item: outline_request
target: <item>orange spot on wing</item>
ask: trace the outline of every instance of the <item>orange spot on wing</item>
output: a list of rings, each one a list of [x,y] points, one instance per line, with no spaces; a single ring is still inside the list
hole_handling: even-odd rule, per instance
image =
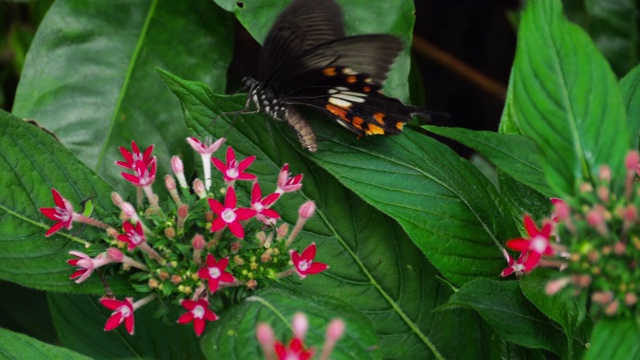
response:
[[[377,112],[376,114],[375,112],[373,116],[376,121],[377,122],[382,125],[386,124],[385,123],[384,118],[386,115],[383,113]]]
[[[363,92],[370,92],[371,90],[372,89],[368,86],[365,86],[362,88]]]
[[[348,76],[346,79],[347,83],[353,84],[354,83],[357,81],[357,77],[353,75],[352,76]]]
[[[352,124],[355,126],[359,128],[361,128],[361,124],[365,121],[360,117],[356,116],[354,116],[352,120]]]
[[[326,109],[334,115],[348,122],[352,122],[346,117],[347,111],[347,110],[331,104],[326,104]]]
[[[403,126],[406,124],[402,122],[397,122],[395,126],[396,126],[397,129],[401,131],[403,130]]]
[[[372,124],[368,124],[368,129],[364,132],[368,135],[384,135],[385,133],[384,129],[383,129],[380,127]]]
[[[323,74],[326,76],[334,76],[338,73],[336,73],[336,68],[334,67],[330,67],[322,70]]]

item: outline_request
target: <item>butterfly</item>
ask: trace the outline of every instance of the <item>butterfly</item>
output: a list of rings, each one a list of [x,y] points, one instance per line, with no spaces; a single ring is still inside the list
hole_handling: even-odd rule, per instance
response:
[[[338,4],[333,0],[294,0],[279,16],[267,35],[261,52],[258,78],[245,77],[242,82],[248,90],[246,109],[252,101],[259,112],[261,107],[268,116],[289,123],[297,133],[302,146],[312,152],[318,151],[315,132],[307,120],[296,107],[300,105],[317,109],[331,116],[341,125],[360,136],[398,134],[414,114],[430,115],[428,110],[402,104],[400,100],[381,94],[382,85],[392,64],[403,48],[403,43],[398,37],[382,34],[346,36],[344,30],[343,14]]]

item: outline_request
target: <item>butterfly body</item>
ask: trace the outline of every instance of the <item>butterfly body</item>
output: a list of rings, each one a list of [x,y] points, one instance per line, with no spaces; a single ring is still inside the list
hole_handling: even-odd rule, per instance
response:
[[[249,99],[269,116],[275,119],[288,122],[296,131],[303,146],[312,152],[317,150],[316,138],[312,127],[295,107],[302,106],[314,108],[334,118],[341,125],[360,136],[373,135],[400,134],[404,124],[410,120],[413,114],[429,114],[427,110],[405,105],[397,99],[385,96],[381,92],[382,85],[393,62],[403,48],[403,43],[398,37],[384,34],[345,36],[341,10],[334,0],[294,0],[280,15],[267,35],[261,55],[259,78],[244,78],[244,84],[249,90]]]

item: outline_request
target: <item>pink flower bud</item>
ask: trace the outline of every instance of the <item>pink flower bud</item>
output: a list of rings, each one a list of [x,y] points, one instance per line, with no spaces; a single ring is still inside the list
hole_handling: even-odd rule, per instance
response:
[[[275,351],[275,347],[276,341],[274,333],[270,325],[263,323],[259,323],[256,328],[256,336],[259,342],[262,349],[263,353],[265,359],[274,359],[278,357]]]
[[[300,312],[295,313],[292,321],[292,325],[294,334],[294,337],[303,340],[306,334],[309,325],[308,320],[305,314]]]
[[[124,255],[123,254],[119,249],[112,247],[111,247],[107,249],[108,256],[116,262],[121,262]]]
[[[137,214],[135,208],[130,203],[126,202],[122,202],[120,207],[125,217],[125,220],[137,218]]]
[[[184,172],[184,168],[183,163],[180,158],[179,156],[173,156],[171,159],[171,164],[172,170],[174,173],[175,174],[183,173]]]
[[[307,219],[313,216],[315,212],[316,207],[314,202],[312,201],[307,201],[300,207],[299,212],[299,216],[304,219]]]
[[[610,182],[611,178],[611,170],[609,166],[607,165],[602,165],[600,168],[599,172],[599,176],[600,180],[607,183]]]
[[[605,309],[604,311],[606,315],[612,316],[616,314],[619,307],[619,305],[618,301],[612,301]]]
[[[638,298],[637,297],[634,293],[630,292],[625,294],[624,299],[625,304],[630,307],[634,305],[638,302]]]
[[[630,172],[636,172],[638,169],[638,165],[640,161],[640,157],[638,153],[638,151],[630,151],[627,155],[625,159],[625,165],[626,169]]]
[[[183,218],[183,219],[187,217],[189,212],[189,208],[188,205],[184,204],[178,208],[178,217]]]
[[[203,236],[199,234],[196,234],[193,239],[192,241],[192,245],[194,249],[198,250],[202,250],[206,246],[206,242]]]
[[[587,222],[603,236],[608,236],[608,231],[605,218],[601,212],[596,209],[593,209],[588,212],[586,216]]]
[[[170,175],[166,175],[164,181],[165,179],[165,185],[167,189],[167,190],[171,191],[176,190],[176,184],[174,178]]]
[[[570,277],[567,277],[558,279],[555,280],[549,281],[545,287],[545,293],[548,295],[553,295],[557,293],[565,287],[570,283],[571,283],[571,279]]]
[[[116,192],[112,192],[111,195],[111,199],[114,205],[115,205],[120,208],[120,204],[124,201],[123,200],[120,194]]]
[[[202,199],[206,198],[207,194],[204,182],[203,181],[199,179],[195,179],[193,183],[193,189],[196,194]]]
[[[256,280],[254,279],[249,279],[245,284],[246,287],[251,290],[255,290],[258,284]]]
[[[345,331],[346,327],[345,322],[341,319],[333,319],[329,325],[327,329],[326,339],[333,339],[337,340],[342,337]]]
[[[557,219],[558,220],[562,220],[567,219],[570,215],[570,209],[566,202],[564,200],[557,198],[552,198],[551,200],[554,205],[555,210],[554,213]]]

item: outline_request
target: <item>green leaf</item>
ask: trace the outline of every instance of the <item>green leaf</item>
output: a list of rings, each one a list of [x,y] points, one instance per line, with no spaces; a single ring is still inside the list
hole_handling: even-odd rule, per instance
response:
[[[49,294],[49,300],[53,320],[61,342],[64,346],[93,358],[109,358],[113,359],[134,358],[181,358],[198,359],[203,357],[192,325],[180,325],[176,323],[180,309],[172,306],[173,311],[164,320],[154,317],[158,304],[158,299],[135,311],[135,319],[134,336],[129,335],[122,325],[111,331],[104,331],[104,326],[112,311],[103,307],[95,296],[58,294]]]
[[[311,296],[333,296],[351,304],[370,317],[380,338],[380,348],[383,358],[412,358],[453,357],[461,351],[468,357],[482,352],[488,341],[488,333],[481,330],[483,326],[473,314],[463,311],[446,314],[434,314],[429,311],[446,300],[451,291],[436,279],[437,273],[394,221],[375,210],[341,186],[333,177],[307,159],[311,154],[301,148],[293,132],[282,123],[268,122],[259,115],[239,115],[230,129],[228,116],[224,115],[216,121],[210,121],[218,114],[241,109],[247,96],[220,97],[215,95],[202,83],[186,81],[161,71],[162,78],[182,102],[187,124],[198,136],[225,136],[227,145],[233,146],[238,158],[258,155],[251,169],[267,184],[275,184],[278,170],[283,162],[289,163],[291,173],[304,173],[304,185],[301,191],[290,195],[286,202],[277,202],[275,209],[286,223],[295,223],[297,216],[297,206],[312,198],[317,206],[316,215],[307,222],[301,236],[300,248],[313,240],[319,248],[316,260],[331,265],[327,272],[305,279],[300,288]],[[459,337],[460,329],[471,330],[477,337]],[[249,193],[249,186],[240,183],[238,192]],[[322,139],[322,146],[334,146],[326,139]],[[268,132],[266,124],[274,126],[274,131]],[[332,129],[345,132],[328,122]],[[352,142],[356,141],[350,133],[348,139]],[[494,267],[501,267],[497,260]]]
[[[227,66],[231,60],[233,44],[233,18],[207,0],[185,1],[164,1],[152,0],[117,2],[102,0],[87,2],[83,0],[54,2],[39,28],[28,55],[16,95],[13,111],[17,116],[34,119],[55,133],[67,147],[87,165],[113,184],[124,190],[124,185],[119,179],[120,170],[112,163],[120,158],[118,146],[128,146],[133,139],[143,148],[151,144],[156,144],[155,154],[160,158],[167,158],[178,150],[188,148],[184,140],[187,135],[181,117],[179,105],[157,76],[154,69],[159,66],[183,75],[200,79],[219,91],[225,88]],[[158,162],[158,174],[170,172],[168,162]]]
[[[588,30],[596,45],[607,59],[616,73],[620,76],[624,75],[638,63],[638,25],[637,21],[638,7],[637,1],[631,0],[591,0],[585,2],[586,6],[586,10],[589,17]]]
[[[586,318],[586,309],[580,307],[577,302],[567,302],[563,298],[555,296],[550,296],[545,293],[545,287],[546,283],[550,278],[550,270],[544,269],[538,269],[534,272],[520,280],[520,287],[524,295],[541,311],[548,317],[562,326],[568,343],[568,358],[582,358],[587,348],[592,327],[591,319]]]
[[[624,179],[623,161],[629,142],[625,116],[622,100],[615,76],[606,62],[584,31],[564,19],[560,2],[556,0],[541,0],[529,2],[520,24],[517,50],[512,79],[513,105],[516,115],[512,120],[524,135],[534,140],[540,152],[542,165],[550,185],[558,195],[572,194],[577,188],[577,183],[584,180],[590,181],[601,165],[608,164],[612,168],[613,178],[619,180],[618,187]]]
[[[273,328],[277,339],[282,343],[288,343],[293,336],[291,324],[294,313],[301,312],[305,314],[309,322],[309,330],[304,339],[305,346],[315,348],[318,355],[324,342],[327,327],[332,320],[338,318],[343,320],[346,326],[344,335],[337,343],[330,359],[374,359],[381,358],[381,352],[378,346],[378,341],[371,322],[366,316],[345,302],[325,297],[321,298],[309,298],[306,294],[274,289],[268,289],[264,291],[258,291],[241,305],[221,314],[220,320],[211,325],[201,344],[204,354],[210,359],[255,359],[262,358],[262,353],[256,338],[256,326],[259,322],[268,324]]]
[[[616,360],[635,359],[640,356],[640,348],[637,341],[640,337],[640,323],[638,319],[612,319],[602,318],[597,323],[593,331],[591,338],[591,347],[586,353],[585,360],[594,360],[603,359]]]
[[[62,359],[67,360],[76,360],[90,359],[82,355],[61,347],[54,346],[34,339],[24,335],[0,328],[0,353],[7,359],[27,359],[36,360],[40,359],[47,360],[58,360]]]
[[[83,249],[85,241],[95,239],[98,229],[77,224],[69,231],[64,229],[46,239],[43,234],[55,223],[42,214],[39,209],[55,206],[50,188],[55,189],[74,206],[77,211],[81,211],[80,204],[83,200],[93,199],[94,204],[104,209],[113,209],[110,199],[112,188],[81,163],[50,134],[5,112],[0,112],[0,121],[4,129],[0,134],[0,153],[2,153],[0,185],[5,191],[0,192],[0,231],[3,235],[3,244],[0,248],[0,279],[8,280],[32,288],[70,292],[87,291],[99,292],[102,287],[96,277],[79,286],[68,279],[73,270],[66,262],[70,250]]]
[[[553,193],[546,182],[538,157],[538,152],[533,142],[522,136],[511,134],[502,134],[485,131],[476,131],[459,128],[451,128],[431,126],[422,126],[427,130],[454,140],[478,152],[487,158],[500,170],[505,172],[515,179],[549,196]]]
[[[440,308],[442,310],[457,306],[468,306],[477,311],[492,327],[499,337],[513,343],[527,347],[551,351],[565,359],[567,343],[563,332],[551,321],[541,313],[524,297],[519,288],[517,281],[497,281],[485,279],[476,279],[464,285],[450,299],[447,305]]]
[[[349,15],[345,17],[345,27],[347,35],[371,34],[376,33],[391,34],[399,36],[406,45],[406,49],[396,60],[387,80],[384,89],[386,94],[399,98],[406,102],[409,98],[407,79],[410,67],[409,48],[412,40],[413,26],[415,20],[413,0],[397,0],[374,2],[366,0],[337,0],[344,13]],[[222,8],[235,13],[239,21],[259,43],[263,42],[276,18],[291,1],[287,0],[255,0],[251,1],[215,0]]]
[[[630,136],[631,146],[632,149],[638,149],[639,144],[640,128],[640,66],[637,66],[619,82],[627,115],[627,125]]]

